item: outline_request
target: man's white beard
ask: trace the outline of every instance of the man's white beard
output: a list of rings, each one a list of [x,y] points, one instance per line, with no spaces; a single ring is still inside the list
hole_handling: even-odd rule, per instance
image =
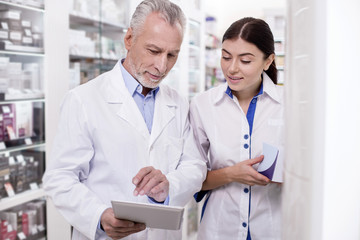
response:
[[[166,75],[164,74],[161,79],[157,80],[154,80],[150,78],[147,81],[143,75],[143,74],[137,72],[135,66],[131,60],[128,63],[132,73],[134,74],[135,78],[143,87],[153,89],[157,87],[165,77]]]

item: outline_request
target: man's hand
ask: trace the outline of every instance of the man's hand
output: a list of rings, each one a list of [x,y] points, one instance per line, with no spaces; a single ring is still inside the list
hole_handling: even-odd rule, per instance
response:
[[[167,197],[169,193],[169,183],[165,175],[159,170],[155,169],[152,167],[143,167],[132,180],[133,183],[136,187],[134,191],[135,196],[141,195],[146,195],[154,199],[159,202],[164,202]]]
[[[112,208],[108,208],[102,214],[100,222],[102,227],[106,233],[107,235],[113,239],[120,239],[132,234],[142,231],[147,227],[144,224],[140,223],[135,223],[131,221],[123,220],[122,220],[115,218],[114,213]]]

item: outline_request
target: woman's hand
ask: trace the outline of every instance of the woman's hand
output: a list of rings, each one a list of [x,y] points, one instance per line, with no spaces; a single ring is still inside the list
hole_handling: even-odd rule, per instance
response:
[[[261,156],[251,159],[240,162],[228,168],[228,175],[230,179],[231,182],[237,182],[249,185],[251,186],[256,185],[260,185],[264,186],[271,182],[270,181],[269,179],[263,175],[257,172],[252,166],[258,163],[259,163],[263,160],[264,156],[262,154]]]
[[[269,179],[263,175],[257,172],[253,167],[253,165],[258,163],[262,161],[264,157],[262,154],[261,156],[256,158],[243,161],[231,166],[219,169],[208,171],[206,180],[203,182],[202,190],[211,190],[233,182],[238,182],[244,184],[250,185],[251,186],[256,185],[260,185],[264,186],[271,182]]]

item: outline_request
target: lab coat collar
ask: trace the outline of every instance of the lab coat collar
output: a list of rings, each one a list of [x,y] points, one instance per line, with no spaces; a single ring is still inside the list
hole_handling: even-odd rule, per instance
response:
[[[276,86],[270,78],[264,71],[263,73],[263,92],[267,94],[268,96],[274,100],[279,103],[281,102],[281,98],[280,97],[279,92],[276,88]]]
[[[149,150],[151,150],[152,145],[161,134],[162,132],[168,124],[174,117],[175,119],[175,111],[178,106],[178,105],[171,96],[168,91],[169,91],[168,87],[161,85],[159,91],[156,96],[153,122],[152,131],[150,138]]]
[[[117,115],[135,127],[145,138],[149,138],[149,133],[140,111],[138,111],[136,104],[133,100],[131,95],[124,83],[119,63],[119,61],[110,72],[105,73],[101,90],[106,102],[114,104],[120,104],[117,113]],[[150,137],[150,147],[158,137],[166,126],[175,116],[175,111],[171,108],[177,108],[178,104],[171,96],[169,87],[160,85],[159,90],[156,95],[154,118],[151,136]]]
[[[280,103],[280,96],[276,88],[276,86],[272,81],[268,75],[264,72],[263,73],[263,93],[265,93],[274,100]],[[220,85],[221,90],[217,92],[217,93],[214,97],[214,105],[215,105],[220,102],[223,98],[228,97],[229,97],[226,92],[228,85],[227,83]]]
[[[125,85],[120,67],[120,61],[118,61],[112,70],[104,74],[104,79],[102,80],[104,84],[102,84],[101,89],[102,92],[105,99],[108,103],[123,103],[125,100],[124,96],[125,97],[131,97],[131,96]]]

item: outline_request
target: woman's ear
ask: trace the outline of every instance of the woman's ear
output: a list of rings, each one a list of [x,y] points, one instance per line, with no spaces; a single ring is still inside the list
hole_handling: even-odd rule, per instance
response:
[[[271,64],[274,60],[275,58],[275,54],[270,54],[272,55],[268,55],[270,56],[265,60],[264,71],[267,71],[269,68]]]

